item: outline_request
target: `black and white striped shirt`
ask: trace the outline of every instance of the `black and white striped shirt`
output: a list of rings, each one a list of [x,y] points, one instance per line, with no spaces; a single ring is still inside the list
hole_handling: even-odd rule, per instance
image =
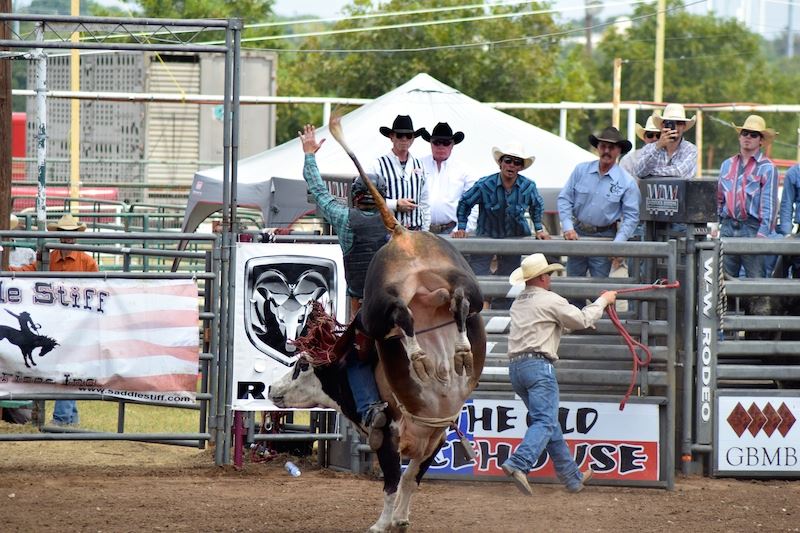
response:
[[[428,190],[423,166],[418,159],[410,155],[404,169],[395,153],[391,152],[389,154],[379,157],[375,162],[372,172],[383,176],[387,184],[387,205],[395,214],[397,219],[403,226],[427,231],[430,226],[430,210],[428,198]],[[417,204],[417,208],[410,212],[397,213],[397,200],[403,198],[410,198]]]

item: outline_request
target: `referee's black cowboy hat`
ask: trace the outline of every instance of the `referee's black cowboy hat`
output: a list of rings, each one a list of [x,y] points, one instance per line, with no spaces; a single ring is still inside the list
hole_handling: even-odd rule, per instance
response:
[[[414,130],[411,117],[407,115],[398,115],[394,120],[391,128],[382,125],[379,129],[380,133],[386,137],[389,137],[391,133],[409,133],[416,137],[420,136],[424,130],[424,127],[418,130]]]
[[[622,154],[625,154],[631,150],[632,146],[631,142],[623,138],[619,131],[615,127],[611,126],[606,128],[597,136],[590,134],[588,138],[591,145],[596,149],[600,141],[603,141],[620,146]]]
[[[424,128],[422,129],[421,136],[424,140],[430,142],[433,140],[449,140],[453,141],[453,144],[458,144],[463,141],[465,136],[463,132],[459,131],[454,133],[448,123],[444,122],[439,122],[433,129],[432,133],[430,133]]]

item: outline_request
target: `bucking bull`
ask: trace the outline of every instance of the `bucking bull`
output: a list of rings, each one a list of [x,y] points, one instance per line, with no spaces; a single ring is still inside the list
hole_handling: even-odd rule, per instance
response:
[[[376,452],[384,477],[384,506],[381,515],[368,531],[376,532],[408,528],[411,497],[444,441],[447,428],[457,420],[464,403],[476,386],[483,368],[486,348],[486,334],[480,313],[483,299],[476,277],[462,255],[444,239],[428,232],[410,231],[399,224],[343,138],[339,117],[331,120],[330,131],[351,158],[375,200],[385,225],[391,234],[391,240],[376,253],[367,270],[363,306],[340,340],[352,338],[356,322],[360,322],[377,349],[376,380],[383,400],[387,402],[391,423],[386,428],[382,446]],[[291,372],[270,387],[269,397],[279,407],[330,407],[338,409],[363,431],[350,391],[344,366],[337,363],[321,365],[301,353]],[[401,477],[401,457],[411,459]]]

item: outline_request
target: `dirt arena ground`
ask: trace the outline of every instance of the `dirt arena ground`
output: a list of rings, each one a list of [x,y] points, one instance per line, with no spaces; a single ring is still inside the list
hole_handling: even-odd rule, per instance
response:
[[[293,479],[283,469],[284,456],[270,463],[247,464],[241,472],[229,467],[214,467],[212,451],[142,443],[114,442],[5,442],[0,443],[0,495],[4,511],[0,526],[2,532],[132,532],[155,531],[184,532],[343,532],[366,530],[376,519],[383,501],[380,480],[320,469],[305,461],[298,461],[303,475]],[[692,477],[678,480],[675,491],[590,486],[580,494],[572,495],[553,485],[534,485],[535,497],[526,499],[507,482],[492,483],[424,481],[412,508],[412,531],[437,532],[475,532],[588,531],[594,532],[693,531],[716,532],[741,531],[800,531],[800,481],[743,481]]]

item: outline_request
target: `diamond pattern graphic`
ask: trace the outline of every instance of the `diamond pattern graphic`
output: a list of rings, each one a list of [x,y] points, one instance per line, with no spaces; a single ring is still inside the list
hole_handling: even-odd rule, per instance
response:
[[[778,430],[784,438],[794,424],[796,420],[796,418],[785,404],[786,403],[782,403],[778,410],[778,414],[781,416],[782,420],[781,424],[778,426]]]
[[[766,407],[762,411],[766,418],[767,422],[762,429],[767,436],[771,436],[780,423],[781,421],[781,417],[772,405],[769,402]]]
[[[749,432],[755,437],[763,426],[764,426],[767,420],[766,417],[755,403],[753,403],[748,410],[748,414],[752,417],[752,421],[748,428]]]
[[[728,416],[727,421],[739,438],[744,432],[752,420],[752,419],[748,413],[741,404],[737,402],[736,406]]]
[[[747,431],[754,437],[762,430],[769,438],[777,430],[784,438],[796,422],[796,417],[783,401],[777,411],[769,401],[762,410],[754,401],[746,410],[741,403],[737,403],[727,418],[727,422],[739,438]]]

